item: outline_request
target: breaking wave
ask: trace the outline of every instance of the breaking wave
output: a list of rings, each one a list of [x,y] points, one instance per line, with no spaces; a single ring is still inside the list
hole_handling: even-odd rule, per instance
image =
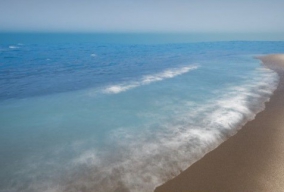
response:
[[[180,101],[179,105],[171,109],[176,111],[174,119],[164,121],[159,127],[158,131],[154,132],[148,127],[141,127],[145,132],[137,134],[135,131],[131,132],[122,128],[114,130],[109,136],[108,141],[114,148],[107,152],[101,149],[96,148],[85,150],[78,149],[76,157],[72,158],[71,160],[52,168],[56,170],[46,169],[40,174],[36,175],[29,175],[34,184],[24,187],[19,185],[24,192],[32,192],[36,191],[49,192],[71,192],[79,191],[90,192],[127,191],[138,192],[143,191],[147,192],[153,191],[155,187],[174,177],[193,163],[215,148],[221,143],[234,134],[247,122],[253,119],[257,113],[263,110],[265,105],[276,88],[278,83],[278,77],[276,73],[267,69],[260,69],[261,76],[253,77],[243,85],[229,87],[222,92],[220,97],[213,99],[202,104],[192,103],[185,101]],[[144,76],[139,83],[140,85],[161,80],[166,78],[170,78],[188,71],[195,68],[189,67],[178,70],[172,70],[157,74],[153,76]],[[24,172],[23,176],[27,177],[30,172]],[[185,105],[187,109],[195,109],[190,111],[183,110]],[[52,175],[57,171],[58,176]],[[118,91],[114,91],[111,93],[118,93]],[[49,162],[47,164],[56,165]],[[33,162],[33,168],[36,164]],[[46,176],[39,176],[43,174]]]

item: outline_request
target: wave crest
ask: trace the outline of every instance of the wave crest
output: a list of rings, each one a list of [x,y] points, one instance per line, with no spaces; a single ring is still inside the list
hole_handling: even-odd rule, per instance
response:
[[[154,82],[161,81],[167,79],[173,78],[175,77],[189,72],[189,71],[197,69],[199,67],[196,65],[191,65],[185,67],[168,69],[162,72],[156,74],[150,75],[146,75],[137,81],[133,81],[129,83],[125,83],[114,85],[109,86],[105,88],[102,92],[108,94],[116,94],[122,92],[141,86],[149,84]]]

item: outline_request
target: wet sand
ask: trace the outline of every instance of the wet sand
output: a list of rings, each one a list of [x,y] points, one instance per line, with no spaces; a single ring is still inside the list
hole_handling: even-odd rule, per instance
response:
[[[265,110],[259,113],[253,121],[247,123],[238,133],[227,140],[214,150],[205,155],[203,158],[195,163],[175,178],[156,188],[155,192],[271,192],[280,192],[284,191],[284,54],[271,55],[258,57],[266,67],[270,68],[276,71],[280,77],[280,81],[277,89],[266,106]]]

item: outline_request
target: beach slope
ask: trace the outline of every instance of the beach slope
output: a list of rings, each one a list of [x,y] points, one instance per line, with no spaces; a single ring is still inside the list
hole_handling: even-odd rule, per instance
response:
[[[280,75],[280,81],[277,89],[266,106],[265,110],[259,113],[253,121],[247,123],[238,133],[227,140],[214,150],[207,154],[200,160],[195,163],[175,178],[156,188],[155,192],[243,192],[250,191],[265,192],[272,191],[277,192],[284,191],[284,54],[278,54],[258,57],[265,66],[274,70]]]

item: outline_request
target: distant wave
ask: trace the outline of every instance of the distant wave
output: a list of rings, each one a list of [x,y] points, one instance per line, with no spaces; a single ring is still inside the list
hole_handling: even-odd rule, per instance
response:
[[[114,85],[109,86],[104,89],[103,92],[103,93],[112,94],[116,94],[130,89],[155,82],[160,81],[167,79],[173,78],[177,76],[181,75],[190,71],[193,70],[197,69],[199,67],[196,65],[191,65],[185,67],[168,69],[162,72],[156,74],[143,76],[140,80],[136,81],[133,81],[129,83],[125,83]]]
[[[16,46],[11,45],[11,46],[8,47],[11,49],[18,49],[20,47]]]

